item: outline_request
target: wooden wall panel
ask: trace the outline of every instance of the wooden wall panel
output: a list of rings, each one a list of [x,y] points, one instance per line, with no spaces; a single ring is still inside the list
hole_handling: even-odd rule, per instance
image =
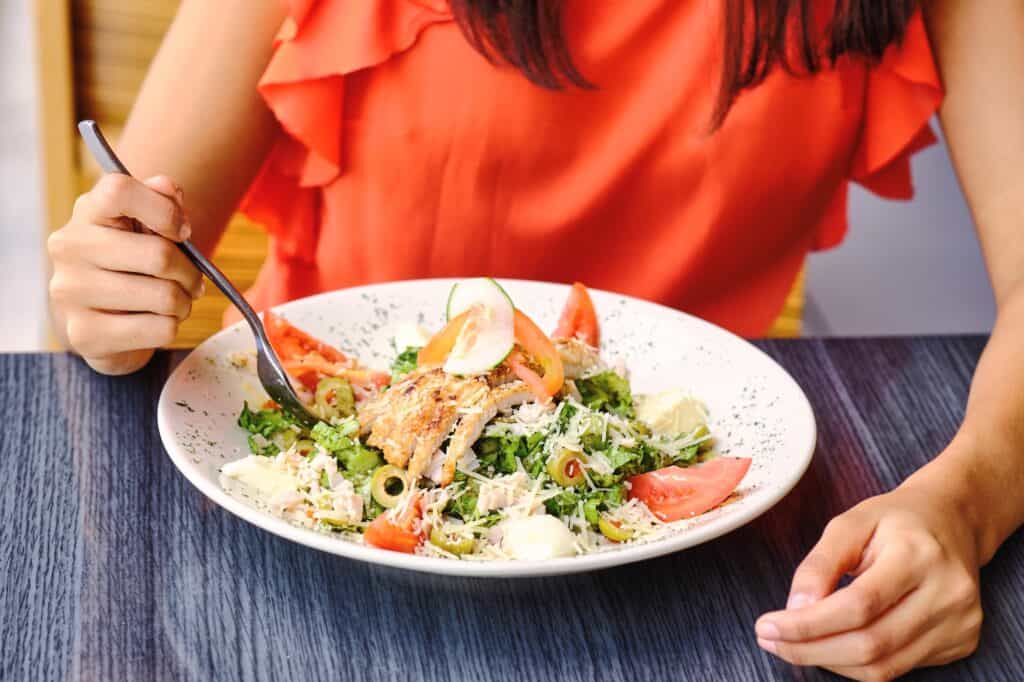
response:
[[[178,0],[74,0],[71,4],[71,27],[76,117],[96,119],[112,139],[116,140],[125,122],[147,70],[178,7]],[[237,214],[232,220],[214,254],[214,260],[236,285],[243,290],[251,286],[265,257],[268,239],[263,229]],[[194,304],[192,315],[181,327],[173,347],[192,347],[220,328],[222,316],[228,305],[227,299],[212,286],[208,286],[207,294]],[[76,184],[81,193],[94,184],[100,171],[79,142],[76,146],[78,162]]]
[[[71,12],[77,112],[81,118],[93,118],[102,124],[122,126],[150,63],[155,54],[179,4],[177,0],[73,0]]]

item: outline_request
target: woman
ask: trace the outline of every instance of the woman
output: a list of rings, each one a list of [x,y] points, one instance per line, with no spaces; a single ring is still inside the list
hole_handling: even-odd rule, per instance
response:
[[[108,175],[76,203],[73,219],[51,238],[53,315],[71,346],[99,371],[115,375],[139,369],[159,345],[169,342],[202,289],[201,277],[170,243],[189,236],[209,253],[235,205],[269,229],[272,251],[250,296],[259,309],[322,290],[387,279],[471,274],[581,280],[681,307],[748,336],[765,332],[809,250],[839,244],[845,229],[845,195],[850,179],[892,198],[910,196],[908,155],[933,140],[926,121],[938,110],[980,234],[999,304],[998,324],[978,368],[963,427],[945,451],[892,492],[866,501],[833,520],[794,577],[787,610],[764,615],[755,626],[759,646],[793,663],[823,666],[854,679],[881,679],[966,656],[975,649],[981,625],[978,570],[1024,518],[1018,490],[1024,475],[1024,243],[1020,200],[1024,55],[1014,30],[1024,19],[1020,3],[933,1],[921,11],[908,1],[697,3],[657,0],[623,3],[564,0],[293,0],[282,8],[273,0],[185,1],[147,79],[118,148],[130,168],[146,181]],[[844,572],[858,576],[848,588],[835,589]],[[133,218],[154,234],[125,230]]]

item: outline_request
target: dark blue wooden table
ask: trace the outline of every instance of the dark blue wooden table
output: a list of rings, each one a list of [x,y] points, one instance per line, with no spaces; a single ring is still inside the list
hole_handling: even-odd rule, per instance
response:
[[[160,388],[177,356],[161,353],[146,370],[125,378],[102,378],[68,355],[0,355],[0,679],[171,680],[386,680],[718,680],[829,679],[825,672],[795,669],[759,651],[751,627],[758,614],[783,605],[792,571],[832,516],[870,495],[889,489],[941,449],[956,429],[983,338],[917,339],[764,342],[760,345],[784,365],[807,391],[819,420],[819,448],[807,474],[791,495],[759,520],[723,538],[673,556],[588,575],[520,581],[487,581],[424,576],[370,566],[310,550],[258,530],[208,502],[173,468],[157,436],[155,409]],[[1024,680],[1024,546],[1018,533],[983,572],[986,619],[980,651],[966,662],[912,675],[911,679]]]

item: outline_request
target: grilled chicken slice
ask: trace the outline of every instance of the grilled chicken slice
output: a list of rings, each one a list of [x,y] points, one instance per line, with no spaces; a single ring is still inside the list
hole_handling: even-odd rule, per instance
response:
[[[451,394],[442,395],[425,411],[422,430],[418,433],[416,446],[408,466],[408,470],[415,480],[420,477],[429,465],[435,454],[454,426],[458,418],[457,406]]]
[[[485,400],[475,406],[463,418],[450,439],[442,472],[441,484],[446,485],[452,481],[458,464],[470,448],[479,438],[485,426],[500,412],[522,404],[532,399],[533,395],[527,386],[521,381],[515,381],[503,385],[490,391]]]
[[[363,408],[369,415],[364,422],[361,418],[361,427],[370,433],[366,443],[382,450],[385,458],[391,464],[404,468],[408,463],[416,445],[418,436],[424,431],[436,411],[436,405],[446,394],[446,377],[440,369],[413,374],[393,386]]]
[[[492,370],[484,377],[491,389],[508,383],[517,379],[515,373],[509,366],[502,364]]]
[[[448,375],[439,367],[416,370],[362,406],[359,411],[360,433],[366,437],[367,444],[381,449],[388,464],[408,469],[414,480],[422,476],[445,440],[451,437],[442,472],[442,484],[451,483],[458,463],[479,437],[485,425],[499,412],[530,400],[532,395],[525,385],[507,368],[501,367],[483,376],[464,378]]]

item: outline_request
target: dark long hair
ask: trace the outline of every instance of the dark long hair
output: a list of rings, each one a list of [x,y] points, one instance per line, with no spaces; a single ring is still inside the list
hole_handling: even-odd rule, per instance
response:
[[[793,72],[815,73],[845,55],[873,60],[878,60],[889,45],[902,39],[907,24],[917,4],[914,0],[832,0],[831,18],[822,30],[814,13],[821,9],[821,0],[722,0],[724,4],[724,49],[721,78],[712,127],[720,125],[740,92],[760,83],[774,66]],[[562,21],[563,0],[451,0],[452,9],[463,31],[473,46],[491,61],[507,63],[520,70],[531,82],[548,89],[572,87],[591,88],[595,85],[577,68],[566,44]]]

